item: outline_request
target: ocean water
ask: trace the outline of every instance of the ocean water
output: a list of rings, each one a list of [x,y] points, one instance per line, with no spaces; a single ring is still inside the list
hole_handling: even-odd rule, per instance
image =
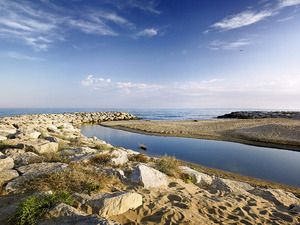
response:
[[[234,111],[262,110],[260,109],[251,109],[227,108],[207,108],[185,109],[135,109],[113,108],[0,108],[0,117],[14,116],[18,115],[29,114],[46,114],[63,113],[86,112],[111,111],[120,111],[130,113],[141,118],[145,120],[190,120],[211,119],[215,119],[217,116]],[[279,109],[263,109],[266,110],[274,111]]]

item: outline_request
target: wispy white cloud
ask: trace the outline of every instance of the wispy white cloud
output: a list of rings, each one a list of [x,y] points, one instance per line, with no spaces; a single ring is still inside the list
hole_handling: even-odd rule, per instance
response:
[[[300,0],[278,0],[274,6],[274,1],[272,5],[270,2],[268,4],[267,1],[262,1],[259,3],[264,3],[264,6],[259,10],[254,10],[250,9],[237,14],[231,15],[226,17],[220,21],[215,23],[211,26],[212,28],[224,31],[235,29],[251,25],[276,15],[280,13],[282,9],[287,7],[300,5]],[[207,33],[210,31],[208,30],[207,30],[202,33]]]
[[[26,55],[16,52],[10,51],[12,52],[8,52],[3,55],[6,57],[7,57],[20,60],[38,61],[44,61],[44,59],[36,57],[34,57]]]
[[[209,49],[214,50],[237,50],[241,48],[242,47],[251,45],[254,43],[250,40],[252,39],[239,39],[239,40],[232,42],[228,42],[216,40],[212,41],[208,47]]]
[[[300,4],[300,0],[279,0],[279,7],[285,7],[298,5]]]
[[[154,28],[147,28],[149,29],[145,29],[139,32],[139,34],[138,32],[136,36],[145,36],[150,37],[157,36],[158,34],[158,30]]]
[[[94,90],[111,90],[118,91],[121,93],[128,94],[132,92],[137,92],[137,91],[141,92],[146,91],[152,91],[160,89],[164,88],[163,87],[162,85],[151,85],[143,83],[122,82],[112,82],[111,79],[107,79],[94,77],[94,75],[88,75],[85,79],[81,81],[81,85],[87,87],[88,87]]]
[[[212,25],[213,28],[215,28],[223,30],[229,30],[238,28],[250,25],[258,22],[268,17],[273,16],[277,14],[277,11],[273,10],[265,10],[257,12],[251,10],[247,10],[238,14],[227,17],[220,21]]]
[[[115,5],[116,7],[120,9],[129,8],[137,8],[144,11],[159,15],[161,12],[160,11],[156,9],[158,5],[160,0],[125,0],[127,1],[121,0],[108,0],[108,3]]]

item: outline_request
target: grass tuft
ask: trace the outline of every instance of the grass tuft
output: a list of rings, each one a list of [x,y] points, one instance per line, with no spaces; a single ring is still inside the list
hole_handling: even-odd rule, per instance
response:
[[[29,197],[18,205],[17,208],[17,213],[9,220],[10,224],[28,225],[35,224],[37,223],[38,219],[40,219],[44,214],[46,212],[57,203],[65,203],[71,205],[73,204],[73,199],[70,193],[69,193],[65,191],[58,191],[50,195],[42,195],[44,196],[38,195]]]
[[[97,193],[101,190],[110,190],[115,186],[121,185],[120,180],[112,176],[107,176],[104,172],[100,173],[96,171],[82,166],[76,165],[70,165],[71,167],[70,169],[42,175],[42,176],[30,179],[25,181],[21,184],[21,188],[25,191],[48,190],[64,190],[69,192],[88,193]]]
[[[97,154],[91,157],[90,159],[90,163],[94,165],[100,165],[98,164],[104,165],[108,165],[110,161],[110,160],[115,156],[109,153],[103,153],[101,154]]]
[[[180,178],[182,173],[180,167],[179,168],[180,164],[179,161],[174,157],[176,156],[169,156],[165,154],[159,161],[157,167],[157,168],[159,171],[164,173],[168,175],[173,177]]]
[[[100,150],[112,150],[115,148],[108,146],[110,145],[98,143],[94,146],[95,149]]]
[[[142,153],[140,154],[138,154],[130,156],[129,159],[130,161],[141,162],[146,163],[150,161],[150,159],[146,154]]]

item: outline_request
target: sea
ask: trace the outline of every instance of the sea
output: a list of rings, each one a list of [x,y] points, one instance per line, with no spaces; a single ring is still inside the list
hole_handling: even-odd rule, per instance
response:
[[[221,115],[235,111],[262,111],[260,110],[269,111],[281,111],[292,110],[290,109],[278,109],[240,108],[203,108],[181,109],[141,109],[119,108],[0,108],[0,117],[14,116],[26,114],[50,114],[63,113],[86,112],[94,112],[113,111],[117,111],[126,112],[132,114],[141,118],[144,120],[199,120],[214,119]]]

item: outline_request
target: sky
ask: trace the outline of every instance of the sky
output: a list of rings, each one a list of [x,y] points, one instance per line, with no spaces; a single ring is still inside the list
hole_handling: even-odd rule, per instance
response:
[[[0,0],[0,108],[138,108],[255,108],[300,109],[300,0]]]

